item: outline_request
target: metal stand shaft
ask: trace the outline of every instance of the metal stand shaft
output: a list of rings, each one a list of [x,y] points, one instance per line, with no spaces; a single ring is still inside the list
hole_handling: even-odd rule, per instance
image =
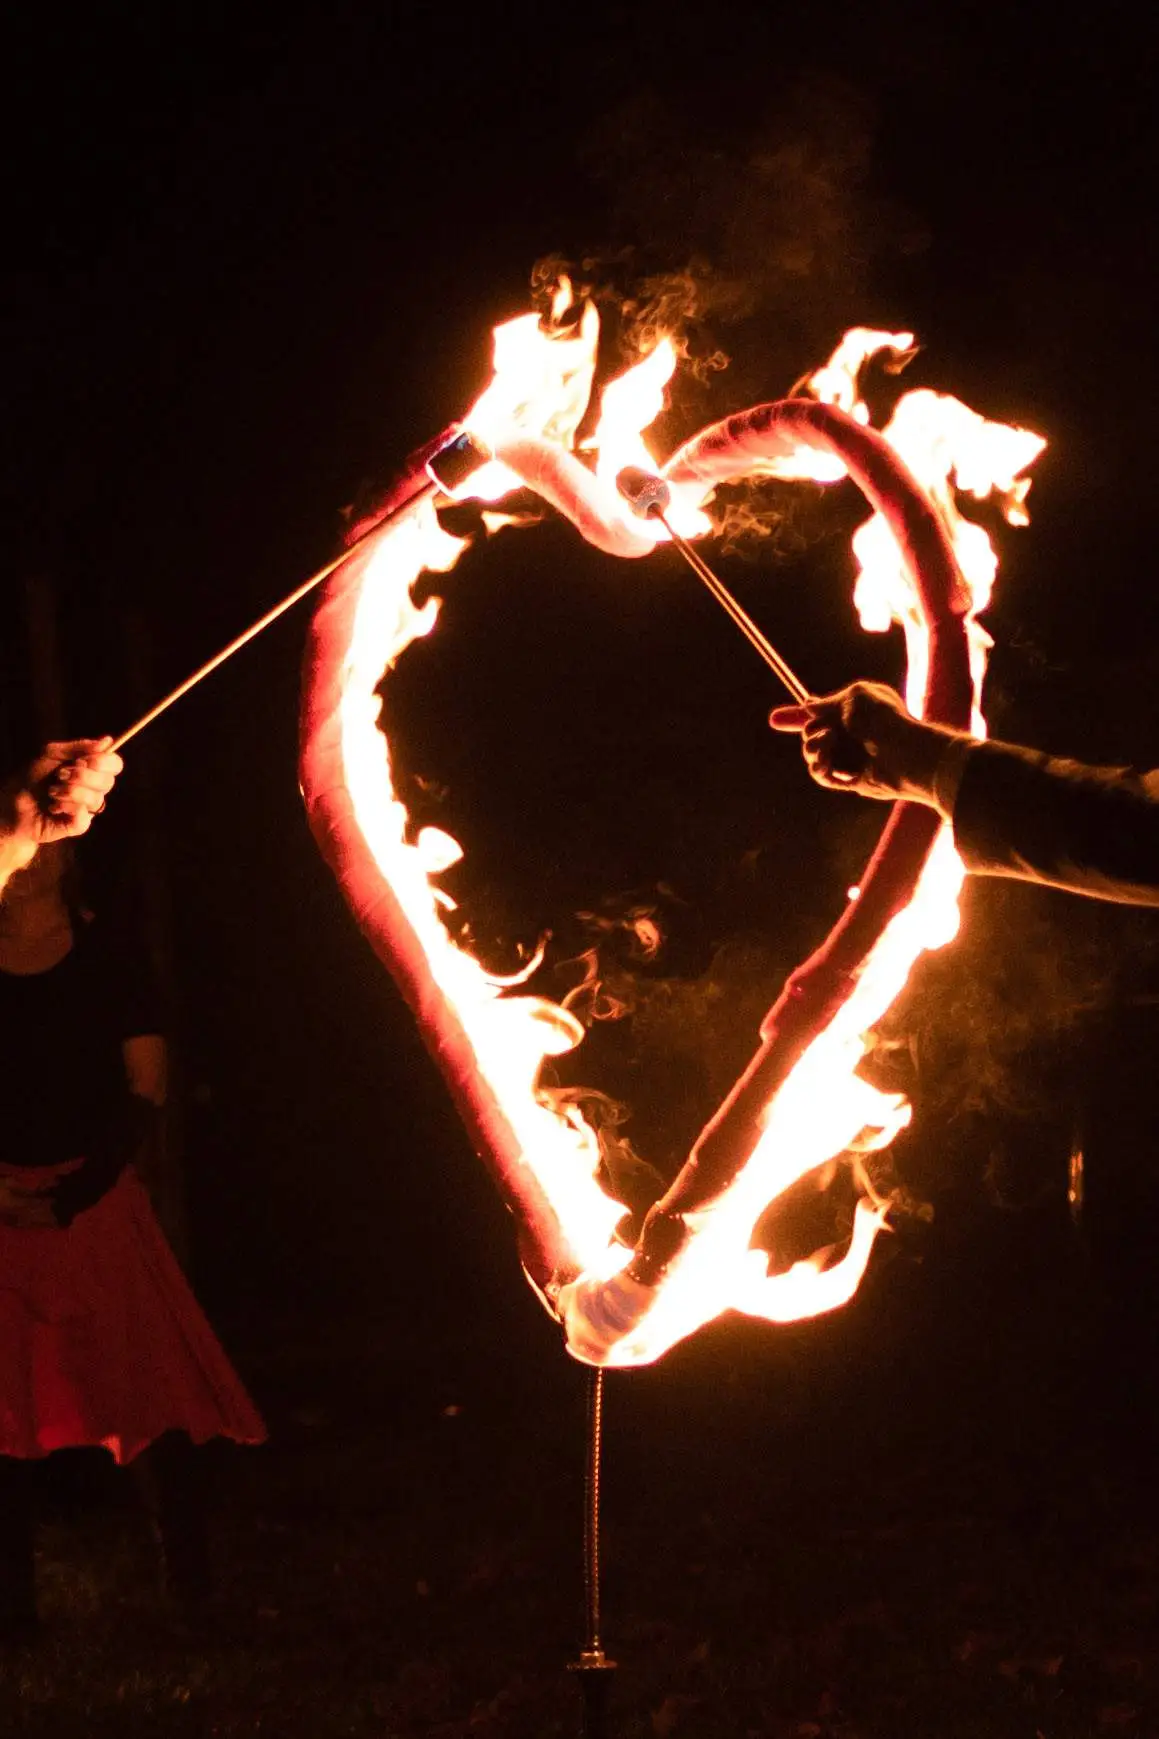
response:
[[[604,1370],[592,1367],[588,1373],[587,1442],[584,1511],[584,1583],[585,1605],[584,1644],[579,1659],[569,1664],[569,1669],[578,1675],[582,1701],[582,1739],[610,1739],[608,1700],[616,1663],[605,1655],[601,1642],[600,1579],[600,1517]]]

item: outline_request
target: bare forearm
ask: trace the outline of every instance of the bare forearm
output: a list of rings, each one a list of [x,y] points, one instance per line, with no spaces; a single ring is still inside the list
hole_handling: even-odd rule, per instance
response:
[[[807,766],[818,783],[878,799],[918,801],[938,810],[953,825],[956,846],[973,873],[1010,876],[1123,903],[1159,905],[1159,771],[1142,774],[1130,768],[1091,767],[1007,743],[983,742],[912,718],[897,695],[880,685],[857,683],[836,694],[775,710],[770,719],[775,729],[800,732]]]
[[[20,779],[14,779],[0,784],[0,896],[10,878],[32,860],[37,850],[36,841],[28,834],[21,803]]]
[[[36,847],[23,840],[4,826],[3,820],[0,820],[0,896],[10,877],[27,864],[35,854]]]
[[[1026,880],[1104,900],[1147,905],[1159,904],[1159,773],[1145,775],[1128,768],[1090,766],[1014,744],[981,741],[918,724],[911,729],[894,778],[897,794],[937,809],[953,826],[956,847],[970,872]]]
[[[1132,769],[1088,766],[1003,742],[971,745],[962,769],[952,813],[956,845],[970,871],[1034,881],[1106,900],[1149,905],[1159,904],[1159,773],[1142,774]]]

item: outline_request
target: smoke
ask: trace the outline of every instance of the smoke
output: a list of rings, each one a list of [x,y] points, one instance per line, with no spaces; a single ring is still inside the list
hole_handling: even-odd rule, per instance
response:
[[[596,1135],[600,1152],[600,1164],[596,1179],[605,1193],[625,1206],[628,1212],[618,1232],[625,1243],[634,1244],[641,1224],[650,1206],[663,1194],[666,1184],[661,1174],[640,1155],[622,1128],[632,1115],[629,1107],[597,1089],[585,1087],[547,1086],[540,1088],[540,1098],[556,1108],[575,1105]]]
[[[1066,1155],[1089,1088],[1103,1019],[1120,994],[1135,953],[1130,934],[1139,927],[1139,914],[999,879],[969,879],[963,897],[963,930],[953,945],[920,961],[903,993],[874,1036],[873,1050],[862,1069],[878,1086],[904,1092],[914,1105],[914,1123],[894,1144],[897,1175],[921,1200],[962,1189],[1001,1207],[1019,1206],[1064,1189]]]
[[[655,430],[659,451],[667,451],[692,429],[749,403],[783,395],[825,358],[849,324],[906,325],[906,309],[891,305],[880,289],[896,263],[925,244],[919,225],[874,188],[874,111],[857,90],[838,81],[809,79],[772,98],[763,118],[704,129],[654,95],[635,98],[599,122],[583,147],[583,167],[601,195],[602,233],[593,244],[539,261],[533,285],[542,312],[550,313],[563,275],[602,311],[601,377],[614,375],[668,333],[683,357],[670,410]],[[993,883],[969,889],[961,939],[919,966],[909,990],[876,1035],[865,1073],[914,1102],[915,1123],[891,1152],[857,1155],[799,1186],[766,1231],[782,1255],[790,1219],[847,1218],[852,1179],[918,1217],[955,1166],[975,1163],[958,1136],[988,1119],[1023,1125],[1056,1114],[1067,1062],[1114,988],[1113,949],[1091,909],[1060,908],[1040,892]],[[780,988],[806,925],[802,912],[773,914],[762,937],[739,909],[721,913],[695,961],[680,953],[681,915],[662,903],[631,899],[579,915],[580,936],[559,934],[539,986],[572,1008],[588,1029],[581,1051],[553,1063],[542,1090],[581,1102],[594,1116],[610,1178],[621,1165],[647,1193],[672,1174],[750,1056],[761,1017]],[[798,554],[832,529],[834,510],[819,492],[764,487],[719,494],[713,508],[724,546]],[[657,921],[656,946],[638,949],[641,916]]]
[[[1112,1000],[1118,983],[1122,945],[1115,912],[996,879],[968,882],[963,899],[963,932],[949,948],[925,958],[879,1031],[879,1056],[892,1058],[891,1071],[906,1073],[932,1113],[996,1112],[1026,1117],[1042,1110],[1055,1096],[1049,1065],[1050,1054],[1066,1048]]]
[[[656,428],[662,447],[715,416],[789,392],[804,372],[824,360],[848,325],[887,319],[874,285],[884,264],[925,244],[919,225],[873,188],[874,110],[860,90],[834,77],[816,75],[771,88],[755,122],[740,103],[737,115],[706,124],[694,107],[673,108],[656,92],[637,95],[597,121],[580,150],[580,161],[600,200],[602,239],[571,255],[559,253],[538,262],[532,282],[545,307],[561,273],[599,306],[604,326],[607,373],[617,373],[669,335],[680,356],[669,419]],[[810,535],[798,522],[785,532],[786,492],[766,489],[736,495],[719,521],[727,546],[735,549],[775,531],[793,547]]]
[[[698,931],[704,915],[665,887],[650,904],[635,897],[606,901],[601,911],[579,916],[589,946],[547,965],[543,988],[581,1020],[587,1030],[582,1048],[549,1064],[542,1084],[552,1095],[562,1091],[586,1105],[591,1096],[606,1160],[612,1172],[629,1157],[656,1180],[649,1201],[675,1176],[706,1120],[731,1088],[753,1049],[760,1021],[778,991],[788,964],[783,943],[747,935],[713,941]],[[610,1152],[604,1137],[613,1122],[619,1152]]]
[[[901,1091],[914,1106],[914,1123],[886,1149],[848,1153],[800,1181],[762,1216],[753,1237],[780,1268],[828,1244],[840,1254],[859,1194],[889,1205],[893,1223],[929,1221],[932,1201],[963,1190],[1008,1208],[1063,1189],[1065,1155],[1089,1069],[1083,1062],[1104,1014],[1122,989],[1124,964],[1138,953],[1129,940],[1140,915],[1000,880],[970,879],[963,896],[963,932],[952,945],[919,961],[905,991],[873,1035],[862,1072],[884,1091]],[[606,1187],[638,1216],[679,1170],[707,1118],[726,1095],[751,1055],[761,1018],[781,988],[795,937],[737,933],[708,946],[703,959],[681,958],[682,909],[669,893],[655,902],[629,897],[581,917],[590,945],[550,969],[557,980],[550,988],[589,1028],[581,1050],[554,1063],[546,1090],[581,1104],[599,1133]]]

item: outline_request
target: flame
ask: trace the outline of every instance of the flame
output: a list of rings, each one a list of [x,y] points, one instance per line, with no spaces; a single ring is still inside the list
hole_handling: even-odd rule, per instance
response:
[[[377,727],[383,671],[437,624],[440,600],[414,605],[411,588],[423,570],[447,571],[465,546],[442,531],[428,499],[376,548],[361,594],[343,703],[345,780],[367,841],[426,951],[432,974],[456,1010],[478,1062],[583,1267],[555,1302],[569,1324],[581,1323],[568,1344],[576,1355],[614,1364],[646,1363],[727,1308],[781,1323],[837,1307],[855,1293],[883,1223],[884,1205],[864,1196],[844,1256],[830,1264],[827,1251],[772,1276],[763,1253],[749,1248],[753,1225],[770,1203],[806,1174],[840,1156],[885,1145],[910,1118],[904,1097],[879,1091],[857,1074],[872,1030],[902,989],[916,959],[955,936],[963,871],[947,827],[939,834],[910,905],[894,918],[872,952],[849,999],[800,1060],[767,1108],[762,1132],[745,1167],[726,1195],[692,1222],[693,1236],[658,1288],[644,1288],[624,1272],[630,1253],[611,1238],[622,1209],[596,1183],[600,1144],[578,1107],[537,1091],[544,1060],[577,1047],[585,1031],[570,1010],[539,996],[508,994],[539,960],[509,981],[497,981],[447,933],[439,912],[452,904],[438,878],[463,854],[448,834],[426,827],[412,841],[406,812],[392,785],[389,743]],[[1045,445],[1037,434],[989,422],[955,399],[919,390],[900,398],[884,434],[927,489],[945,519],[969,585],[976,733],[985,734],[979,700],[989,638],[973,618],[988,603],[997,561],[985,529],[961,515],[955,498],[995,499],[1010,523],[1025,523],[1026,470]],[[496,329],[493,379],[463,422],[493,446],[516,430],[572,447],[591,392],[599,323],[587,306],[567,333],[525,316]],[[644,433],[662,408],[677,357],[667,340],[605,389],[590,452],[611,513],[620,511],[614,477],[625,464],[657,467]],[[919,705],[928,653],[915,595],[885,521],[874,515],[855,534],[856,604],[866,629],[902,626],[909,655],[909,703]],[[887,349],[900,359],[913,353],[913,336],[857,328],[810,379],[811,390],[868,423],[858,379],[868,359]],[[845,472],[805,449],[777,462],[777,475],[832,481]],[[513,474],[494,461],[472,480],[470,494],[494,502],[515,484]],[[685,492],[672,504],[686,536],[708,529],[698,501]]]
[[[867,363],[883,351],[890,351],[896,359],[891,372],[898,372],[914,354],[915,339],[912,333],[891,333],[875,329],[857,327],[846,332],[827,363],[806,379],[809,391],[819,402],[835,405],[868,426],[870,413],[860,394],[860,376]],[[769,474],[780,479],[829,483],[839,481],[846,475],[841,460],[835,455],[803,448],[794,454],[771,461],[768,467]]]
[[[665,407],[664,389],[676,369],[676,350],[670,339],[664,337],[650,354],[604,388],[601,398],[600,419],[589,447],[597,452],[595,474],[616,500],[616,512],[625,512],[615,489],[615,479],[626,466],[651,471],[658,469],[657,461],[643,436]],[[698,505],[703,492],[693,485],[672,489],[672,500],[666,516],[676,531],[687,538],[705,534],[711,524]],[[668,531],[657,522],[631,519],[633,530],[651,533],[657,542],[668,540]]]
[[[534,434],[570,449],[591,396],[599,333],[599,314],[592,303],[584,303],[578,322],[570,330],[560,324],[570,305],[571,287],[563,278],[553,297],[551,324],[545,325],[536,314],[523,315],[501,325],[493,332],[493,373],[490,383],[462,420],[463,426],[492,448],[514,433]],[[475,473],[463,497],[494,501],[521,485],[512,472],[495,460]]]
[[[860,396],[860,374],[868,362],[884,350],[890,351],[897,360],[890,367],[896,374],[914,354],[915,340],[913,333],[891,333],[875,329],[857,327],[847,331],[827,363],[809,377],[808,383],[811,394],[821,402],[838,406],[864,425],[870,422],[869,411]]]

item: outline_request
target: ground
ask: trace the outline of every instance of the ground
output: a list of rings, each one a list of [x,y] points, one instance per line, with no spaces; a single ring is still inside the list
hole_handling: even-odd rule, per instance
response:
[[[611,1734],[629,1739],[1134,1739],[1159,1733],[1159,1522],[1151,1488],[1148,1415],[1117,1382],[1073,1272],[1027,1275],[1020,1321],[1000,1285],[932,1287],[922,1268],[894,1261],[840,1321],[782,1332],[723,1323],[650,1371],[607,1381],[605,1643],[619,1661]],[[581,1731],[576,1685],[564,1668],[580,1647],[580,1517],[585,1374],[558,1351],[551,1324],[516,1291],[435,1323],[419,1310],[402,1345],[395,1322],[239,1318],[226,1333],[269,1414],[273,1441],[261,1451],[212,1450],[221,1591],[203,1620],[184,1626],[157,1601],[150,1544],[129,1484],[101,1468],[61,1481],[41,1542],[46,1631],[36,1645],[6,1652],[0,1667],[0,1733],[45,1739],[262,1735],[277,1739],[548,1739]]]

